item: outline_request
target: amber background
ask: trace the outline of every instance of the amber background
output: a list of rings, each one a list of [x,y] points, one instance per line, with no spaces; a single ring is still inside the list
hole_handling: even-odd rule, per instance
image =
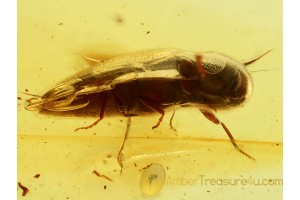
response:
[[[156,162],[162,164],[166,169],[167,178],[183,178],[188,179],[203,175],[207,178],[236,178],[277,179],[282,178],[282,4],[280,0],[273,1],[240,1],[236,0],[224,1],[118,1],[77,1],[23,0],[18,2],[18,96],[23,99],[18,101],[18,180],[30,189],[26,199],[94,199],[99,198],[110,199],[122,196],[125,199],[168,199],[173,195],[182,199],[239,199],[282,199],[282,186],[256,186],[252,185],[240,186],[201,185],[198,181],[196,185],[174,185],[166,184],[160,193],[152,197],[145,197],[140,190],[139,179],[141,174],[139,170],[148,164]],[[173,47],[197,52],[209,51],[217,51],[231,56],[240,61],[249,59],[270,49],[275,50],[251,66],[248,70],[280,69],[253,73],[254,91],[252,98],[244,107],[218,113],[219,118],[227,125],[242,148],[257,159],[256,163],[249,160],[236,151],[229,142],[224,131],[204,118],[197,109],[177,109],[174,121],[175,132],[169,128],[168,121],[172,113],[167,113],[165,120],[159,128],[152,131],[151,128],[156,122],[158,115],[133,118],[129,137],[124,150],[124,172],[120,176],[116,156],[122,141],[126,125],[126,118],[120,116],[106,117],[98,126],[86,131],[74,132],[75,128],[94,122],[95,118],[73,117],[62,117],[24,110],[24,100],[30,97],[20,93],[28,89],[29,93],[42,94],[62,79],[89,65],[76,52],[91,56],[112,55],[140,50]],[[91,173],[94,169],[112,178],[113,182],[102,179]],[[42,175],[37,179],[32,177],[37,173]],[[20,188],[17,197],[22,197]]]

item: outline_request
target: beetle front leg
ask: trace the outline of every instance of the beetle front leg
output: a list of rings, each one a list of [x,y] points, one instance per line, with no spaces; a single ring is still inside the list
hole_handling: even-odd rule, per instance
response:
[[[92,128],[92,127],[97,125],[104,117],[105,107],[106,109],[108,98],[108,92],[104,92],[102,98],[100,111],[99,120],[98,118],[95,122],[88,126],[82,127],[80,127],[74,130],[77,131],[83,129],[87,129]]]
[[[210,120],[212,122],[216,124],[220,124],[223,128],[227,134],[230,139],[231,142],[236,149],[241,153],[247,157],[253,160],[256,160],[253,157],[246,153],[236,144],[235,140],[232,135],[228,128],[226,127],[224,123],[219,120],[213,113],[207,110],[204,110],[200,109],[200,110],[206,118]]]

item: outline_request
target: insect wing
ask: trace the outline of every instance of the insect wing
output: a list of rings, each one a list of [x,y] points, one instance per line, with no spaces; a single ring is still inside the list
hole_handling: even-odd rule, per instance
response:
[[[112,89],[115,85],[141,79],[164,79],[162,80],[171,79],[198,79],[194,76],[194,72],[192,76],[188,75],[188,77],[183,71],[187,66],[191,68],[195,71],[195,63],[188,55],[182,55],[178,52],[174,50],[162,50],[160,51],[152,51],[125,55],[108,60],[98,64],[75,75],[73,78],[77,78],[82,79],[75,87],[80,88],[76,94],[78,95],[94,93]]]

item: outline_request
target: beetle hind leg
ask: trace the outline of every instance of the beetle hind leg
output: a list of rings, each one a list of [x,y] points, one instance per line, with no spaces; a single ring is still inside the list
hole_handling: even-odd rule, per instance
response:
[[[108,92],[104,92],[102,97],[101,106],[99,118],[93,123],[91,125],[83,127],[80,127],[74,130],[77,131],[83,129],[87,129],[92,128],[92,127],[97,125],[104,117],[105,107],[106,109],[108,98]]]
[[[141,99],[140,97],[140,101],[145,105],[155,111],[161,114],[161,115],[157,123],[151,128],[153,129],[157,128],[159,126],[163,119],[165,114],[164,110],[162,109],[156,104],[151,101],[145,99]]]
[[[226,127],[224,123],[219,120],[212,112],[205,110],[201,110],[200,108],[200,110],[206,118],[210,120],[212,122],[216,124],[220,124],[227,134],[230,139],[231,142],[236,149],[241,153],[247,157],[253,160],[255,160],[254,158],[245,152],[236,144],[235,140],[232,135],[228,128]]]

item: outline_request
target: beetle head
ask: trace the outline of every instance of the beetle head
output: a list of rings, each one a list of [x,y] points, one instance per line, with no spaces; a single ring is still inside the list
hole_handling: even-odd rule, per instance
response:
[[[196,63],[198,71],[200,75],[200,88],[202,95],[206,95],[210,99],[213,104],[219,105],[219,107],[223,107],[234,106],[239,105],[248,100],[252,92],[252,80],[249,73],[246,68],[249,65],[255,62],[273,50],[271,49],[262,54],[255,57],[243,63],[238,62],[226,56],[216,53],[205,53],[200,56],[196,55]]]
[[[220,106],[221,107],[235,106],[240,104],[244,102],[249,98],[252,92],[252,81],[250,76],[243,63],[240,63],[232,59],[220,54],[216,53],[204,53],[201,57],[201,66],[199,66],[200,61],[197,61],[197,67],[200,75],[199,79],[200,83],[199,88],[203,96],[203,93],[212,98],[212,103]]]

